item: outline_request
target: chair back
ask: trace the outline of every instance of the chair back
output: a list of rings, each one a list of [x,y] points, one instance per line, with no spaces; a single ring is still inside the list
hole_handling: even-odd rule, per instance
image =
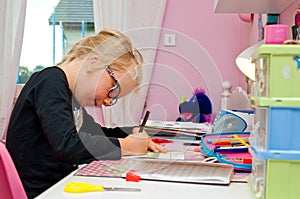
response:
[[[27,197],[24,188],[20,179],[17,171],[9,153],[3,142],[0,142],[0,185],[1,189],[0,198],[7,199],[27,199]]]

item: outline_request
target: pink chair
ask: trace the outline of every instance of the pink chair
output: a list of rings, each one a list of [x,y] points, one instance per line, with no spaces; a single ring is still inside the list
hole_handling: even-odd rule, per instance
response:
[[[0,198],[7,199],[27,199],[27,197],[21,181],[18,174],[14,164],[7,149],[6,149],[5,145],[1,140],[0,145],[0,188],[1,186]]]

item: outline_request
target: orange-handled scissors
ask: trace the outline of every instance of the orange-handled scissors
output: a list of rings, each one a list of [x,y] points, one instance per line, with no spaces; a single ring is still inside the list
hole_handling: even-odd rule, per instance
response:
[[[104,187],[103,185],[99,185],[91,184],[83,182],[68,182],[65,187],[64,190],[65,192],[74,193],[94,192],[113,191],[124,191],[137,192],[142,190],[138,188],[131,188],[113,187]]]

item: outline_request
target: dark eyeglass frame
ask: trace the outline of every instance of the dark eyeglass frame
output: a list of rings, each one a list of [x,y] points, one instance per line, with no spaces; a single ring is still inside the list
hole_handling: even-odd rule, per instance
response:
[[[119,94],[120,94],[121,90],[121,89],[120,85],[115,77],[115,76],[109,65],[107,67],[106,65],[106,70],[115,83],[115,86],[110,89],[108,93],[108,97],[112,99],[111,103],[107,106],[111,106],[117,103]]]
[[[143,61],[142,56],[138,50],[135,49],[129,52],[131,55],[135,60],[137,64],[142,64]]]

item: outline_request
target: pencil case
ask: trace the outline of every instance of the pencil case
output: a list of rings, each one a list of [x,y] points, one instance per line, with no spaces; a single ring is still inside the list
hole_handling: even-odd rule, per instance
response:
[[[249,150],[250,146],[249,144],[250,132],[220,132],[216,133],[206,134],[201,137],[201,141],[200,152],[204,155],[208,157],[214,157],[221,163],[225,163],[233,165],[234,169],[237,170],[247,171],[251,171],[252,165],[252,156]]]

